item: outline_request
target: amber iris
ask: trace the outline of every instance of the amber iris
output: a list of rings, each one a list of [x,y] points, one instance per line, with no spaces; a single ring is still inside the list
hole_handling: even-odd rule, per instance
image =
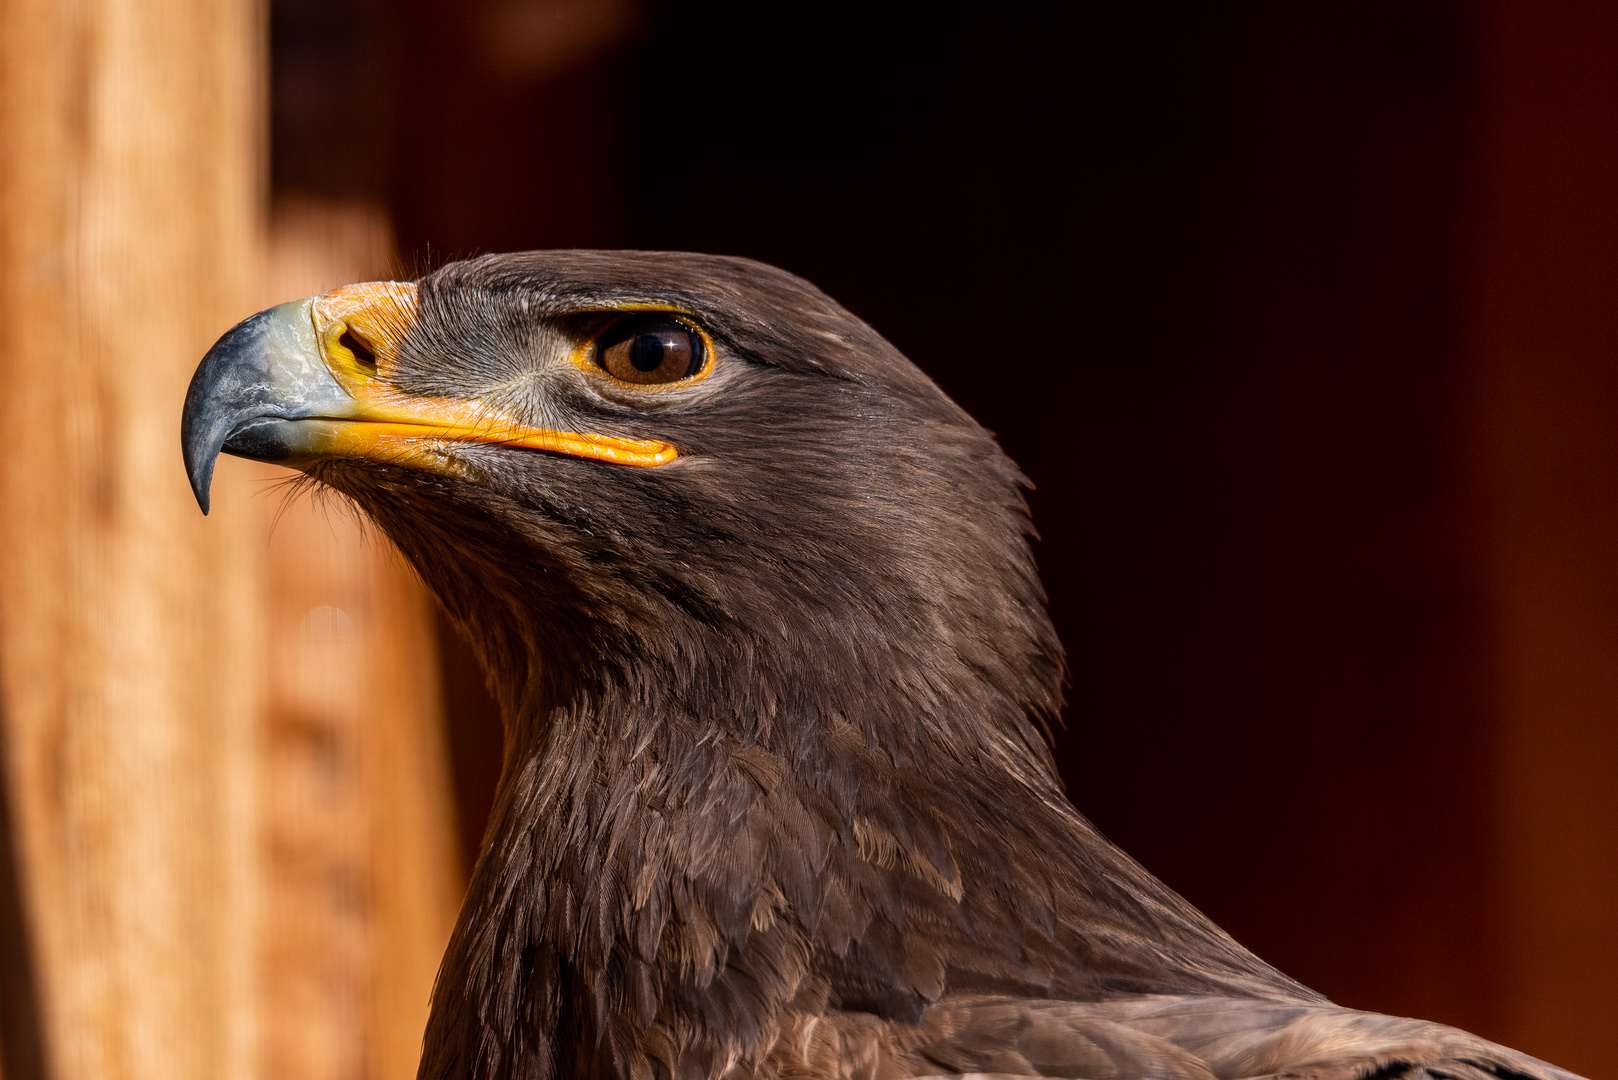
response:
[[[634,384],[667,384],[692,377],[701,371],[706,359],[703,338],[692,328],[666,314],[634,315],[621,320],[608,329],[596,343],[594,353],[596,364],[618,380]]]

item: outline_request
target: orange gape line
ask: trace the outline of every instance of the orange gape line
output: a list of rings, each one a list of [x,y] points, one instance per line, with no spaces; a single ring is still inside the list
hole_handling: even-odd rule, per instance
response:
[[[449,424],[379,422],[344,423],[330,435],[332,451],[354,453],[358,456],[384,443],[400,439],[469,441],[556,452],[618,464],[647,467],[662,465],[677,458],[677,449],[667,442],[526,428],[491,426],[468,427]]]
[[[315,299],[310,312],[326,365],[339,384],[352,395],[357,408],[349,415],[323,418],[309,445],[318,455],[366,457],[400,454],[411,458],[430,441],[477,442],[555,452],[617,464],[647,467],[666,464],[677,457],[676,448],[667,442],[529,428],[469,401],[440,398],[419,398],[390,389],[387,382],[400,345],[415,318],[418,288],[412,283],[370,282],[343,287]],[[352,345],[346,340],[351,333],[357,340]],[[369,360],[354,351],[370,352]]]

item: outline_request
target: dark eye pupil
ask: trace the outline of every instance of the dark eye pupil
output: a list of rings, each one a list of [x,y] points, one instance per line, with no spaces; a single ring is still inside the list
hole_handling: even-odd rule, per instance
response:
[[[670,383],[689,378],[702,369],[705,359],[703,338],[689,326],[663,315],[629,316],[608,329],[595,344],[594,361],[608,373],[623,381],[645,385]]]
[[[656,371],[662,364],[670,344],[660,336],[648,333],[635,337],[630,346],[630,362],[638,370],[644,372]]]

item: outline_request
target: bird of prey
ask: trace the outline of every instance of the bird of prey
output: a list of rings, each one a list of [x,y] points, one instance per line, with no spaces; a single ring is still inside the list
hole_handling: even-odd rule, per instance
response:
[[[506,724],[504,767],[486,840],[434,991],[420,1070],[422,1080],[820,1080],[964,1076],[1123,1078],[1568,1078],[1571,1074],[1450,1027],[1343,1009],[1268,966],[1100,835],[1067,800],[1042,733],[1057,717],[1065,664],[1031,555],[1022,476],[992,438],[879,334],[802,279],[750,260],[672,253],[536,252],[454,262],[413,282],[363,283],[267,310],[230,329],[204,358],[187,393],[182,434],[186,466],[204,512],[218,452],[288,464],[355,502],[412,562],[484,662]]]

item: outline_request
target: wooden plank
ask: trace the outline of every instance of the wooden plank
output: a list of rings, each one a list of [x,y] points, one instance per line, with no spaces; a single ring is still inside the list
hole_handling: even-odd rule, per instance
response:
[[[432,982],[465,885],[456,850],[429,596],[385,539],[367,528],[339,498],[293,487],[265,494],[275,522],[267,541],[270,701],[263,734],[263,866],[265,922],[260,978],[264,1005],[260,1074],[267,1078],[407,1080],[415,1074]],[[385,216],[365,206],[293,201],[279,207],[271,233],[267,304],[387,274],[393,250]],[[284,484],[296,474],[264,466],[264,484]]]
[[[0,464],[0,741],[7,848],[0,852],[1,1057],[12,1080],[64,1077],[412,1077],[433,976],[461,891],[446,775],[429,600],[407,570],[353,521],[294,500],[271,533],[277,499],[262,497],[273,469],[222,459],[209,520],[195,510],[178,456],[178,415],[190,371],[217,334],[258,306],[373,274],[388,257],[386,222],[364,212],[290,213],[266,253],[263,225],[263,26],[256,6],[235,1],[158,4],[9,2],[0,7],[0,399],[9,450]]]
[[[1618,310],[1612,292],[1618,277],[1618,84],[1618,8],[1599,4],[1503,0],[1483,8],[1479,69],[1486,95],[1479,111],[1478,274],[1473,318],[1481,425],[1481,481],[1490,511],[1490,571],[1494,593],[1502,738],[1498,773],[1508,974],[1503,981],[1509,1042],[1590,1076],[1618,1075],[1618,915],[1618,675]]]
[[[260,710],[260,632],[246,470],[227,463],[215,481],[215,518],[198,515],[180,466],[176,435],[185,385],[199,357],[223,327],[247,313],[259,236],[261,30],[257,8],[246,1],[8,0],[0,9],[0,422],[7,440],[0,466],[0,691],[22,899],[37,958],[40,1043],[56,1077],[209,1078],[247,1075],[254,1055],[253,723]]]

